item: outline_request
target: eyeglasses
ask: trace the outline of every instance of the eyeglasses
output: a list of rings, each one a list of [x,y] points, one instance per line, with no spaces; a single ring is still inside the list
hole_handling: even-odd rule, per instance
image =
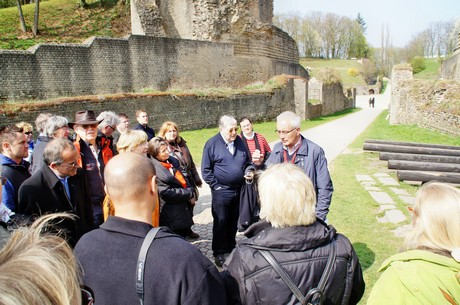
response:
[[[30,135],[34,133],[31,131],[27,132],[23,132],[25,133],[23,134]]]
[[[288,131],[275,130],[276,133],[278,133],[278,135],[286,135],[290,133],[296,129],[298,128],[296,127]]]
[[[106,126],[112,129],[114,132],[116,129],[116,127],[112,126]]]
[[[81,289],[81,295],[82,305],[90,305],[94,304],[94,293],[90,288],[86,286],[82,286]]]
[[[60,165],[68,167],[77,167],[78,165],[78,161],[79,163],[80,158],[72,162],[68,162],[67,165],[65,162],[59,163],[57,164]]]

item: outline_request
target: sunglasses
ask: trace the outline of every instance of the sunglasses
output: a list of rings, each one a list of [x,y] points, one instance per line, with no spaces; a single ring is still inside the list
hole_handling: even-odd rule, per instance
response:
[[[81,286],[81,295],[82,305],[90,305],[94,304],[94,292],[89,287],[85,286]]]
[[[23,132],[27,135],[30,135],[34,133],[31,131],[28,132]]]

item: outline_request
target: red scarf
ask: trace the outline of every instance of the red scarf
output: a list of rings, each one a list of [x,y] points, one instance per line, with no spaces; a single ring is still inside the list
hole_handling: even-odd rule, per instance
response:
[[[174,168],[172,164],[165,162],[161,162],[160,160],[160,162],[164,167],[170,171],[171,171],[171,167],[174,173],[174,177],[178,180],[184,189],[185,187],[186,189],[187,185],[185,178],[181,172],[181,171],[178,170]]]

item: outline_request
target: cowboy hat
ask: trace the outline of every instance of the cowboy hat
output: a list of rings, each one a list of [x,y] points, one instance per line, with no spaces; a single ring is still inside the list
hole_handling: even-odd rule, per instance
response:
[[[94,111],[88,110],[84,110],[80,111],[75,112],[75,121],[68,124],[70,128],[73,128],[75,124],[82,125],[100,124],[99,123],[103,120],[97,120]]]

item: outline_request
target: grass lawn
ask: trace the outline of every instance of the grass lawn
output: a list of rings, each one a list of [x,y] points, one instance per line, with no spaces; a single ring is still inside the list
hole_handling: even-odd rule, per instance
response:
[[[311,68],[311,74],[314,78],[315,72],[325,68],[331,68],[335,70],[339,73],[341,79],[344,86],[365,85],[365,83],[361,75],[355,77],[348,75],[347,71],[351,68],[354,68],[361,72],[362,66],[355,60],[326,59],[301,58],[300,64],[305,67],[307,66]]]
[[[397,252],[402,243],[402,239],[394,236],[391,231],[398,226],[391,224],[379,224],[376,218],[384,215],[378,213],[378,205],[356,179],[357,174],[372,176],[377,173],[387,173],[396,179],[395,172],[387,169],[387,163],[378,159],[378,154],[373,152],[364,152],[362,149],[365,139],[379,139],[433,143],[452,145],[460,145],[460,138],[442,134],[414,126],[390,126],[386,119],[389,112],[385,111],[341,154],[329,164],[335,190],[329,215],[329,222],[341,233],[347,236],[352,243],[359,257],[364,273],[367,288],[364,296],[360,304],[365,304],[372,287],[380,274],[376,271],[384,260]],[[201,162],[201,152],[205,141],[217,133],[217,128],[182,132],[180,133],[186,139],[197,164]],[[275,122],[255,123],[253,129],[265,135],[268,141],[276,141]],[[348,110],[337,114],[304,122],[301,129],[307,129],[343,116],[357,110]],[[408,219],[401,224],[410,224],[410,216],[405,204],[385,185],[376,185],[390,195],[397,205],[406,215]],[[400,188],[404,189],[410,194],[414,194],[419,187],[402,184]]]
[[[398,226],[391,224],[379,224],[376,218],[384,215],[378,213],[379,206],[356,180],[356,174],[372,175],[379,173],[388,173],[397,180],[395,171],[387,170],[387,162],[379,160],[378,153],[361,151],[366,139],[382,139],[387,140],[420,142],[453,145],[460,145],[460,138],[450,136],[414,126],[399,125],[390,127],[386,119],[388,112],[384,111],[348,148],[348,152],[340,155],[330,164],[330,168],[335,190],[334,193],[329,216],[330,223],[351,240],[360,259],[363,269],[367,288],[363,299],[359,304],[365,304],[372,287],[380,275],[377,271],[382,262],[387,258],[397,252],[403,241],[401,238],[395,237],[391,231]],[[391,196],[399,209],[406,213],[407,219],[403,224],[410,224],[410,215],[405,204],[390,190],[388,186],[380,185],[376,179],[378,187]],[[401,188],[406,190],[410,194],[415,194],[418,187],[401,183]]]
[[[440,76],[440,71],[441,65],[438,60],[439,59],[425,59],[426,68],[422,71],[412,76],[416,79],[422,79],[431,80],[438,79]]]

